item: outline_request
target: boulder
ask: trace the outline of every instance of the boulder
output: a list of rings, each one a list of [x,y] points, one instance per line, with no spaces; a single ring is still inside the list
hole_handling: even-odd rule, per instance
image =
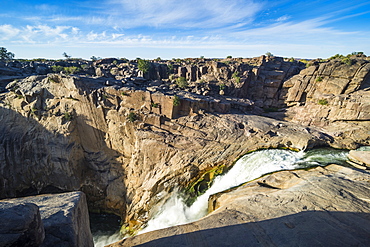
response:
[[[30,203],[26,203],[16,204],[9,202],[0,201],[0,246],[24,246],[33,247],[40,246],[44,239],[45,235],[43,224],[40,214],[39,209],[35,204]]]
[[[93,240],[90,228],[89,218],[85,194],[81,192],[69,192],[71,193],[54,194],[12,199],[3,202],[15,204],[37,205],[39,208],[43,225],[45,230],[45,238],[41,246],[49,247],[50,246],[60,246],[93,247]]]
[[[319,167],[309,170],[283,171],[268,175],[227,192],[221,193],[211,196],[209,203],[209,209],[212,213],[196,222],[146,233],[132,237],[110,245],[110,247],[127,246],[370,246],[370,199],[370,173],[336,165],[330,165],[325,168]]]

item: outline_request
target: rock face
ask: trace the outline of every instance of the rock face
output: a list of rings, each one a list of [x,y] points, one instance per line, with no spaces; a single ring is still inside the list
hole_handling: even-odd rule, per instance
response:
[[[74,246],[78,247],[81,246],[90,247],[94,246],[90,229],[88,212],[86,198],[84,194],[80,192],[74,192],[70,193],[66,193],[53,195],[45,195],[30,197],[13,199],[5,201],[0,201],[0,205],[5,204],[14,204],[32,206],[34,211],[38,212],[38,207],[40,211],[38,218],[41,215],[42,222],[31,222],[30,225],[32,224],[31,231],[37,231],[42,238],[34,239],[40,241],[35,245],[13,245],[16,246]],[[22,206],[12,208],[20,210],[14,214],[16,215],[20,212],[26,212]],[[22,223],[17,218],[12,219]],[[45,228],[45,235],[42,234]],[[1,217],[2,220],[6,218]]]
[[[368,246],[370,242],[370,203],[368,199],[370,195],[370,173],[336,165],[330,165],[324,168],[320,167],[309,170],[283,171],[268,175],[230,191],[212,196],[209,202],[209,210],[213,212],[201,220],[186,225],[176,226],[143,234],[120,241],[109,246],[268,246]]]
[[[0,227],[0,246],[24,246],[35,247],[40,246],[44,239],[45,235],[43,224],[40,215],[39,208],[34,204],[28,203],[16,204],[8,202],[4,202],[0,201],[0,218],[1,222]]]
[[[284,120],[293,121],[305,125],[311,126],[325,127],[331,135],[335,136],[342,140],[351,139],[355,142],[370,144],[368,139],[370,115],[370,94],[369,90],[370,84],[370,64],[368,60],[361,58],[352,57],[351,65],[346,64],[339,60],[333,60],[329,62],[313,65],[302,71],[297,75],[284,82],[280,97],[282,105],[294,106],[287,109]],[[335,144],[339,148],[355,148],[349,144],[344,142]]]

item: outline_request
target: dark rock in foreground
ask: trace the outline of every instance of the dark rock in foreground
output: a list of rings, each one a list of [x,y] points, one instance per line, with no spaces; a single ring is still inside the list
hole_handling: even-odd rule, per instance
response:
[[[44,229],[40,214],[39,209],[35,204],[29,203],[16,204],[8,202],[0,202],[0,246],[28,246],[26,247],[40,246],[44,239],[45,235]]]
[[[93,241],[90,229],[88,212],[85,194],[81,192],[70,192],[72,193],[67,193],[52,195],[43,195],[39,196],[13,199],[0,202],[0,205],[5,204],[21,204],[30,205],[35,204],[39,207],[41,216],[45,231],[45,240],[43,241],[41,246],[49,247],[50,246],[73,246],[80,247],[84,246],[88,247],[93,246]],[[3,222],[3,217],[0,221]]]

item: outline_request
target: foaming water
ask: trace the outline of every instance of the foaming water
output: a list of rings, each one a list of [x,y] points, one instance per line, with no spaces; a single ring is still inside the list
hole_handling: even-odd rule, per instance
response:
[[[94,246],[97,247],[102,247],[115,242],[122,238],[119,231],[121,222],[120,217],[116,216],[117,215],[105,214],[95,214],[91,213],[90,216],[90,228],[93,236]]]
[[[176,225],[184,224],[195,221],[207,215],[208,199],[210,195],[223,191],[259,177],[265,174],[282,170],[289,170],[320,165],[326,165],[329,163],[343,163],[346,159],[346,152],[329,149],[320,149],[307,152],[294,152],[289,150],[271,149],[254,152],[246,155],[241,158],[235,164],[226,174],[216,177],[211,187],[205,193],[198,197],[194,203],[189,207],[185,204],[185,200],[183,196],[175,191],[163,206],[158,209],[153,218],[149,220],[146,227],[138,233],[143,233]]]
[[[207,215],[208,199],[210,195],[226,190],[252,180],[272,172],[284,170],[290,170],[334,163],[339,164],[344,164],[347,159],[347,151],[328,149],[318,149],[305,152],[294,152],[289,150],[273,149],[267,150],[262,150],[247,154],[240,158],[230,170],[226,174],[216,177],[211,187],[205,193],[198,197],[190,207],[185,203],[186,197],[180,193],[175,189],[169,198],[162,205],[152,209],[155,212],[152,212],[153,217],[149,220],[145,228],[140,231],[139,234],[168,227],[193,222]],[[119,241],[118,237],[115,241]]]

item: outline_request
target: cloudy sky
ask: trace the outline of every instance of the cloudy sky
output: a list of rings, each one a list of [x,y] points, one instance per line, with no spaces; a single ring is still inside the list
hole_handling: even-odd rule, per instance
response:
[[[19,58],[63,58],[62,53],[65,52],[73,57],[83,58],[98,57],[124,57],[132,59],[138,57],[150,59],[158,57],[166,59],[192,57],[225,57],[229,55],[236,57],[254,57],[270,52],[277,56],[308,58],[327,58],[337,53],[346,54],[356,51],[361,51],[370,56],[370,2],[362,0],[327,1],[323,0],[298,1],[292,0],[111,0],[0,0],[0,47],[5,47]]]

